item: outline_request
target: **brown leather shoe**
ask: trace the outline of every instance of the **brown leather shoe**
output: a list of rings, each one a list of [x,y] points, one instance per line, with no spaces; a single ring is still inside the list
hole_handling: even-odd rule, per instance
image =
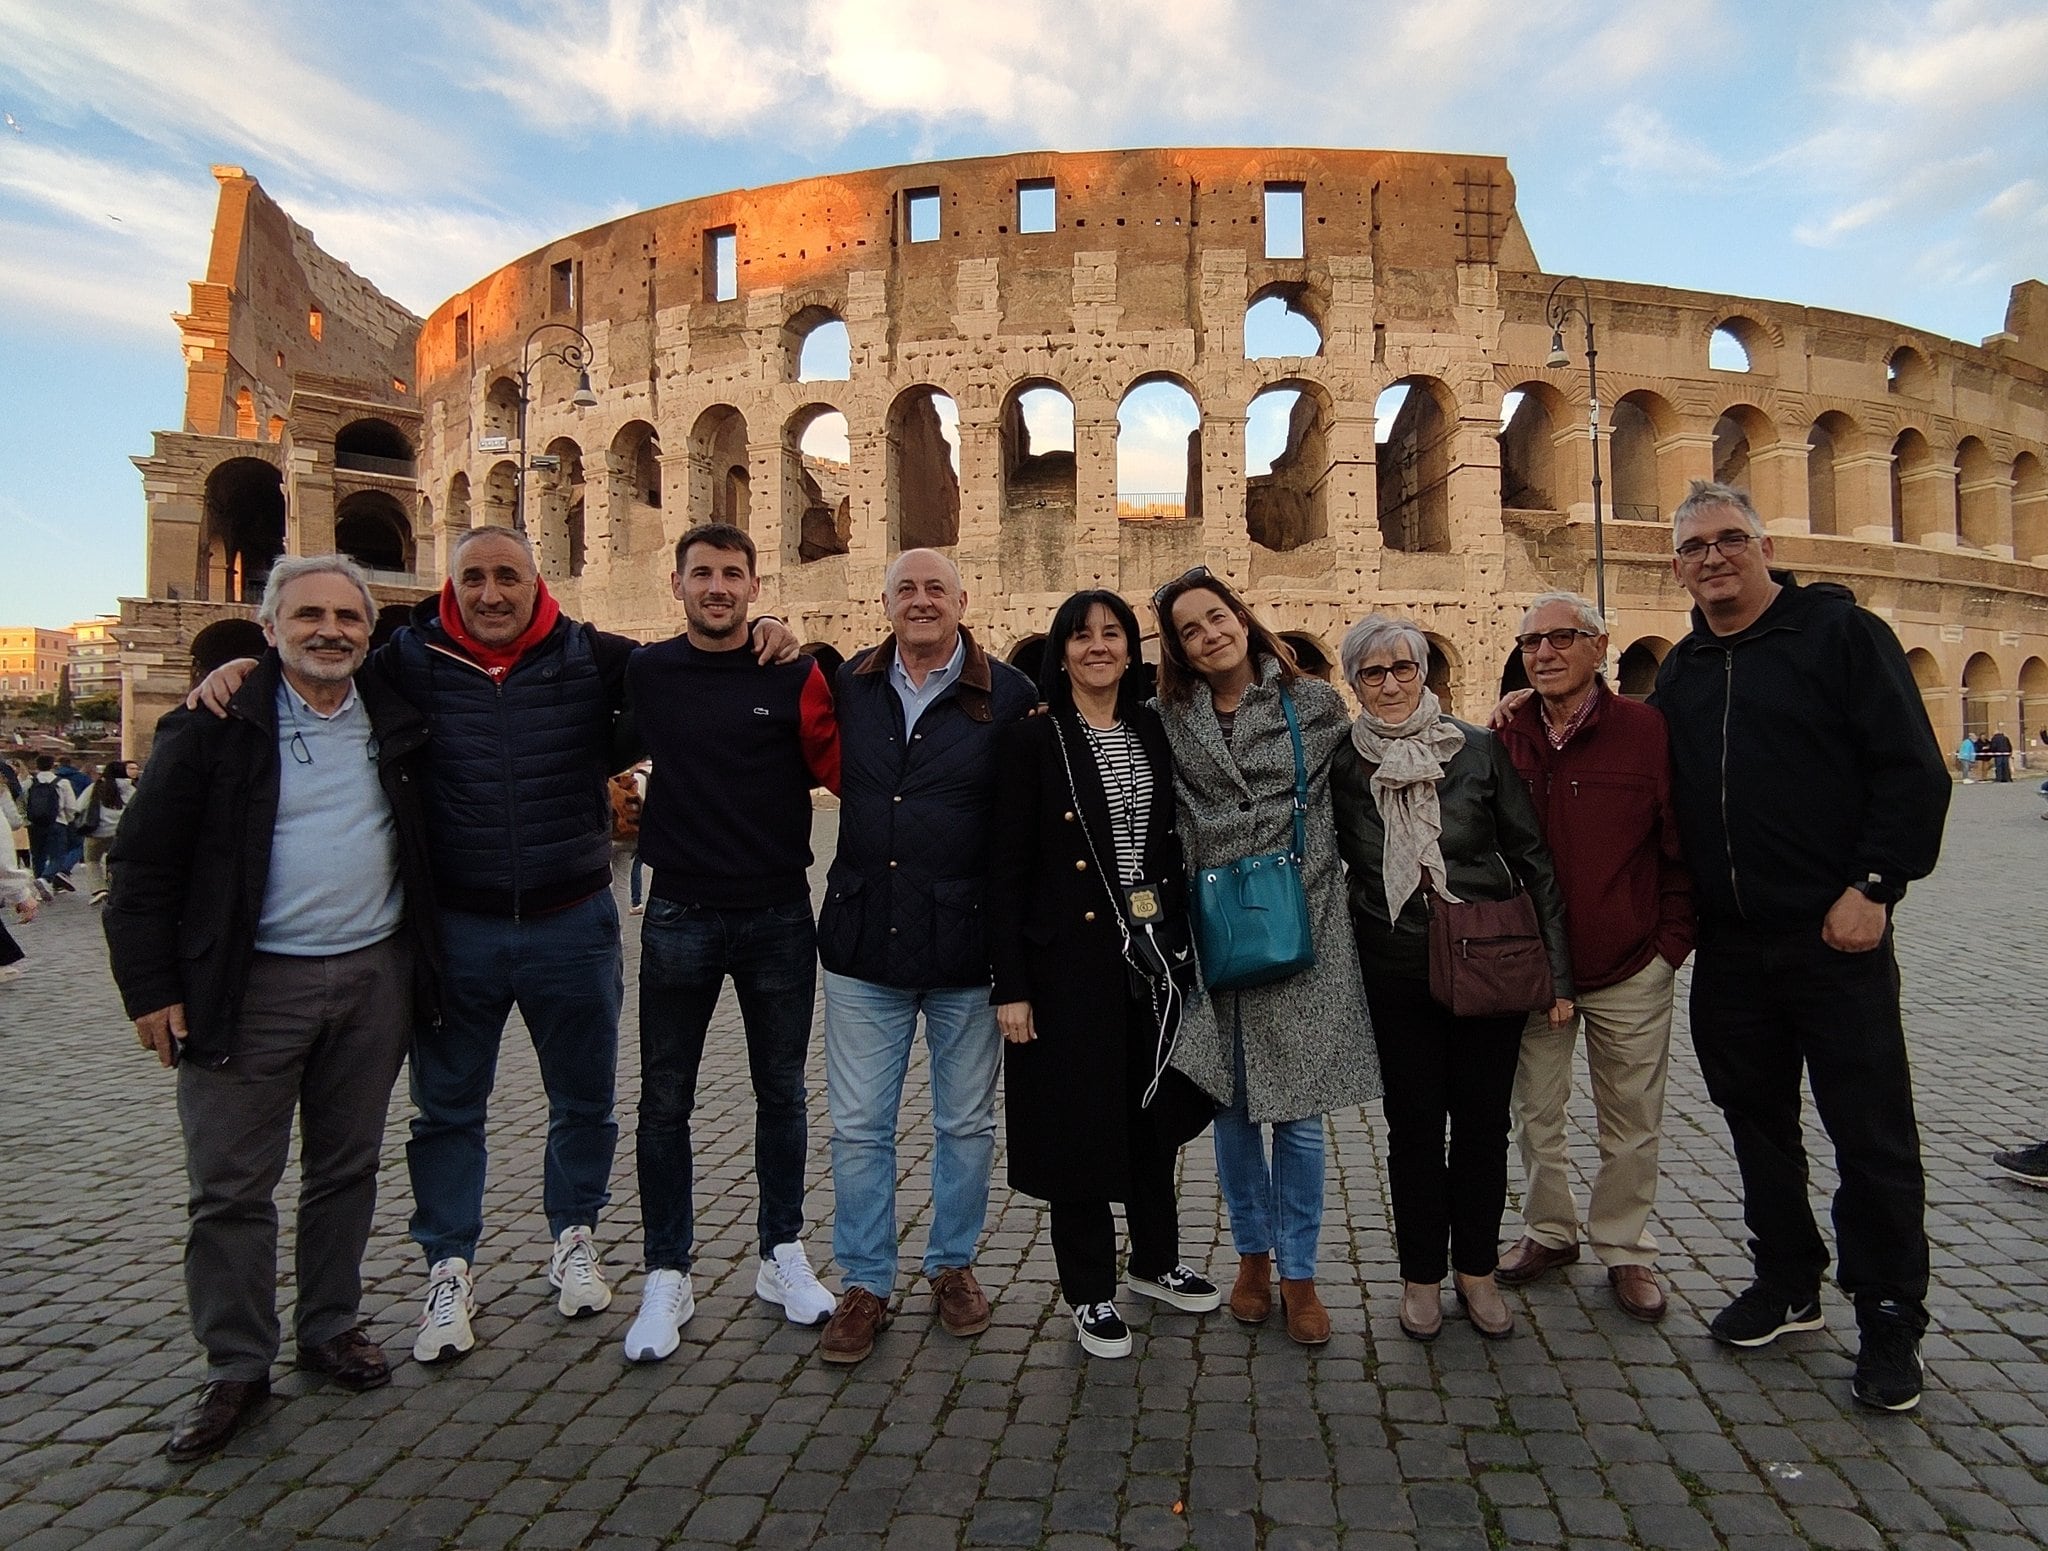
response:
[[[825,1361],[837,1364],[855,1364],[866,1358],[873,1350],[878,1335],[891,1321],[886,1304],[872,1292],[864,1288],[852,1287],[845,1292],[823,1330],[820,1340],[820,1353]]]
[[[205,1458],[223,1447],[259,1408],[269,1395],[268,1377],[250,1381],[209,1381],[203,1386],[192,1409],[173,1431],[163,1451],[172,1462],[185,1463]]]
[[[1652,1268],[1646,1265],[1624,1264],[1609,1268],[1608,1277],[1618,1307],[1630,1317],[1647,1322],[1658,1322],[1665,1316],[1668,1306],[1665,1295]]]
[[[302,1343],[297,1348],[296,1367],[328,1377],[345,1388],[359,1392],[383,1386],[390,1381],[390,1369],[384,1353],[361,1328],[352,1328],[326,1342],[311,1345]]]
[[[1270,1253],[1241,1256],[1237,1277],[1228,1300],[1231,1313],[1238,1321],[1248,1324],[1263,1324],[1271,1315],[1273,1303],[1271,1263]]]
[[[1506,1256],[1502,1257],[1493,1274],[1500,1285],[1518,1286],[1531,1282],[1552,1270],[1579,1262],[1580,1250],[1576,1243],[1563,1249],[1551,1247],[1525,1236]]]
[[[1331,1325],[1327,1312],[1319,1299],[1313,1279],[1284,1279],[1280,1281],[1280,1296],[1288,1334],[1297,1343],[1305,1345],[1322,1345],[1331,1338]]]
[[[1458,1305],[1475,1330],[1487,1340],[1506,1340],[1515,1334],[1515,1317],[1500,1295],[1494,1275],[1476,1276],[1454,1273],[1454,1283]]]
[[[1401,1330],[1408,1338],[1422,1342],[1434,1341],[1440,1335],[1442,1326],[1441,1283],[1418,1283],[1404,1280],[1398,1318]]]
[[[992,1321],[990,1303],[968,1266],[943,1268],[931,1281],[934,1305],[941,1323],[948,1332],[958,1337],[968,1337],[985,1331]]]

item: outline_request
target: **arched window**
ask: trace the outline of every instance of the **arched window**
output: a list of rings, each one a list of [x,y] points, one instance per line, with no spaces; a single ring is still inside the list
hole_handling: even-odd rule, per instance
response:
[[[1888,392],[1901,396],[1923,398],[1931,394],[1934,383],[1932,368],[1924,355],[1911,345],[1902,345],[1891,352],[1887,359],[1886,375]]]
[[[286,506],[279,468],[265,460],[248,457],[228,459],[208,474],[205,487],[205,526],[196,591],[201,600],[258,603],[273,563],[284,551]]]
[[[1809,431],[1807,469],[1809,523],[1813,534],[1840,535],[1845,526],[1855,527],[1854,514],[1842,512],[1841,460],[1855,450],[1861,437],[1852,419],[1838,411],[1830,411],[1820,416]]]
[[[1565,406],[1562,397],[1546,383],[1527,383],[1507,394],[1503,404],[1503,428],[1500,435],[1501,485],[1500,503],[1505,510],[1560,512],[1566,507],[1558,476],[1557,440]]]
[[[1290,550],[1328,536],[1328,491],[1331,460],[1328,444],[1329,405],[1322,389],[1313,383],[1283,382],[1261,389],[1248,405],[1245,436],[1246,464],[1245,514],[1248,533],[1253,542],[1273,551]]]
[[[345,425],[335,438],[335,466],[340,469],[368,472],[411,478],[414,471],[414,450],[410,441],[398,427],[380,418],[364,418]]]
[[[1426,670],[1426,684],[1437,696],[1443,710],[1452,715],[1458,714],[1458,685],[1462,676],[1462,660],[1453,644],[1434,634],[1424,633],[1429,649],[1429,660]]]
[[[958,409],[951,397],[936,387],[919,384],[900,393],[888,411],[886,478],[888,525],[891,552],[927,547],[944,548],[957,543],[959,530]]]
[[[1717,421],[1714,430],[1713,476],[1715,481],[1748,490],[1752,487],[1751,462],[1754,454],[1776,444],[1776,430],[1763,413],[1750,404],[1732,405]]]
[[[1915,428],[1903,430],[1893,444],[1891,477],[1893,534],[1897,541],[1919,544],[1954,533],[1952,481],[1943,480],[1940,461],[1925,437]]]
[[[809,306],[793,315],[784,326],[784,350],[788,378],[797,381],[844,381],[850,378],[850,336],[846,325],[833,310],[823,306]]]
[[[524,520],[518,512],[518,482],[516,465],[511,460],[502,460],[493,465],[485,479],[482,500],[482,520],[477,526],[518,527]]]
[[[491,382],[487,391],[482,413],[481,436],[513,438],[517,433],[520,392],[517,382],[509,377],[501,376]]]
[[[1009,390],[1000,417],[1003,484],[1002,520],[1042,518],[1061,531],[1073,521],[1076,502],[1076,468],[1073,400],[1060,385],[1044,379],[1028,379]]]
[[[748,430],[744,415],[735,406],[713,405],[700,414],[690,434],[692,522],[724,522],[747,530],[750,518],[750,488]]]
[[[1413,377],[1395,383],[1381,393],[1375,405],[1379,520],[1383,542],[1389,548],[1412,552],[1444,553],[1450,550],[1449,499],[1450,436],[1454,425],[1454,402],[1447,387],[1435,378]]]
[[[796,412],[785,425],[783,442],[784,470],[784,533],[795,536],[796,558],[802,563],[849,552],[851,535],[851,476],[848,426],[845,414],[825,404],[812,404]]]
[[[1956,456],[1958,476],[1957,496],[1959,533],[1963,542],[1983,550],[2009,547],[2013,537],[2007,508],[2009,498],[2007,488],[1986,444],[1975,436],[1965,438],[1958,444]]]
[[[1334,682],[1335,662],[1329,651],[1318,638],[1305,632],[1285,632],[1280,637],[1289,647],[1302,671],[1327,682]]]
[[[1609,442],[1611,490],[1614,516],[1618,521],[1662,522],[1670,505],[1658,444],[1676,428],[1676,415],[1661,397],[1644,389],[1625,393],[1613,407]]]
[[[607,503],[607,533],[610,552],[619,555],[650,552],[661,548],[663,531],[659,513],[662,503],[660,445],[654,427],[644,420],[631,420],[619,429],[610,445]]]
[[[2032,743],[2038,742],[2044,727],[2048,727],[2048,662],[2039,657],[2030,657],[2023,663],[2018,680],[2017,713],[2019,732],[2014,740],[2017,748],[2024,750]]]
[[[587,557],[587,492],[584,459],[580,445],[570,437],[559,437],[549,443],[544,456],[551,466],[529,472],[529,529],[532,534],[543,575],[577,577],[583,574]]]
[[[470,482],[466,473],[457,472],[450,479],[444,510],[444,525],[451,530],[465,530],[472,526]]]
[[[2004,723],[2006,699],[2001,672],[1990,654],[1980,652],[1973,655],[1966,663],[1962,678],[1963,712],[1963,730],[1980,742]]]
[[[2048,471],[2041,458],[2030,452],[2021,452],[2012,465],[2015,558],[2037,564],[2048,564]]]
[[[1618,665],[1618,690],[1622,695],[1639,700],[1647,698],[1654,689],[1657,673],[1663,659],[1671,648],[1671,643],[1659,637],[1645,637],[1632,644],[1620,657]]]
[[[1120,520],[1197,519],[1201,513],[1201,417],[1198,403],[1186,384],[1172,378],[1143,379],[1127,391],[1118,408],[1117,457],[1117,513]]]
[[[383,490],[356,491],[339,502],[335,509],[335,542],[337,550],[372,572],[410,574],[413,569],[414,544],[410,521],[403,507],[393,495]]]
[[[1243,331],[1243,353],[1247,360],[1315,357],[1321,354],[1323,341],[1320,327],[1307,305],[1308,287],[1298,283],[1286,283],[1268,287],[1257,294],[1245,313]]]

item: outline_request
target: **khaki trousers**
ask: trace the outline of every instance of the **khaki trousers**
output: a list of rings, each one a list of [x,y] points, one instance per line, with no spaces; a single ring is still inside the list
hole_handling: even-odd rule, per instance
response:
[[[1545,1013],[1532,1014],[1522,1038],[1512,1101],[1525,1180],[1523,1204],[1527,1236],[1551,1248],[1569,1248],[1580,1239],[1580,1223],[1568,1173],[1567,1108],[1573,1088],[1573,1049],[1580,1027],[1584,1027],[1601,1162],[1593,1186],[1584,1234],[1600,1261],[1609,1266],[1654,1263],[1658,1246],[1645,1227],[1656,1196],[1675,973],[1659,955],[1634,976],[1616,985],[1581,995],[1575,1019],[1563,1029],[1550,1029]]]

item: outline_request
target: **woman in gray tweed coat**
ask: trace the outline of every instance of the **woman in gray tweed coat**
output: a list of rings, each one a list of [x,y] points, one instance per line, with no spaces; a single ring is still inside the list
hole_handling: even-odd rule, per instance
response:
[[[1346,902],[1329,786],[1330,759],[1349,734],[1349,715],[1334,689],[1299,672],[1283,643],[1255,619],[1227,584],[1199,566],[1155,593],[1161,644],[1158,704],[1173,755],[1181,832],[1190,871],[1291,847],[1295,760],[1279,695],[1293,700],[1302,737],[1310,796],[1304,871],[1315,963],[1300,974],[1264,987],[1214,993],[1215,1022],[1193,1022],[1182,1033],[1173,1063],[1221,1104],[1214,1131],[1219,1178],[1241,1264],[1229,1307],[1242,1322],[1263,1323],[1272,1309],[1272,1260],[1278,1257],[1281,1301],[1290,1336],[1306,1345],[1327,1341],[1331,1328],[1313,1281],[1324,1194],[1324,1114],[1374,1099],[1381,1091],[1377,1057]],[[1272,1131],[1270,1159],[1261,1128]]]

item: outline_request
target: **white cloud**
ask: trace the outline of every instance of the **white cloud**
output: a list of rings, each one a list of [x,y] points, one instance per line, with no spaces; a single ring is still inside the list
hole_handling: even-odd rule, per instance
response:
[[[1721,156],[1673,128],[1660,112],[1634,103],[1618,108],[1607,120],[1605,139],[1610,148],[1602,154],[1601,162],[1628,181],[1666,186],[1697,187],[1722,181],[1731,171]]]

